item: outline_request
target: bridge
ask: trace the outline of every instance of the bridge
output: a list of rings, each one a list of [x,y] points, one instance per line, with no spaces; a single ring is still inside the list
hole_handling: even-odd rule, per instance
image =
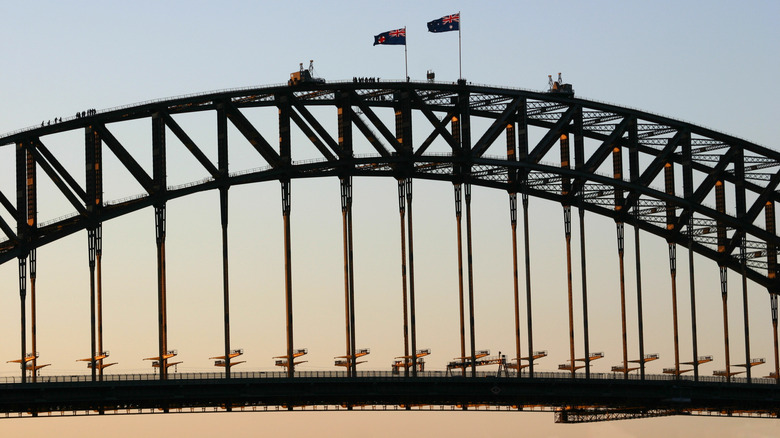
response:
[[[570,422],[666,415],[780,415],[780,365],[777,333],[777,236],[775,214],[780,178],[778,152],[714,130],[633,109],[578,98],[557,88],[544,92],[459,83],[362,81],[351,81],[268,86],[198,94],[104,110],[92,110],[0,136],[0,148],[15,148],[14,188],[0,190],[0,264],[17,259],[19,284],[19,375],[0,384],[0,411],[8,415],[88,414],[146,410],[360,408],[545,409],[556,411],[558,421]],[[281,372],[234,371],[244,351],[231,344],[228,214],[230,188],[257,183],[280,184],[283,241],[285,353],[275,358]],[[218,191],[222,242],[223,346],[215,361],[221,373],[176,373],[177,353],[168,343],[168,277],[166,267],[167,203],[206,191]],[[291,209],[294,179],[338,178],[341,198],[345,348],[335,364],[344,371],[299,371],[306,350],[295,344]],[[157,275],[157,343],[149,374],[112,374],[103,336],[102,287],[103,224],[144,209],[154,209]],[[398,333],[403,335],[403,349],[386,371],[358,371],[370,350],[357,348],[355,260],[352,214],[354,177],[392,177],[397,183],[399,242]],[[459,351],[441,352],[455,358],[444,370],[424,369],[428,351],[418,343],[414,245],[413,195],[415,179],[453,185],[458,290],[451,293],[459,308]],[[88,376],[50,376],[39,359],[36,306],[37,250],[86,230],[90,305]],[[512,258],[514,332],[510,355],[477,351],[471,187],[506,192],[512,253],[494,256]],[[561,238],[565,243],[564,272],[567,290],[559,297],[568,316],[568,344],[544,347],[568,352],[555,373],[540,365],[547,352],[535,346],[539,317],[533,308],[542,293],[533,257],[545,250],[532,249],[529,197],[561,204]],[[615,302],[619,301],[621,343],[606,354],[593,349],[585,222],[586,213],[614,221],[617,271]],[[722,304],[722,368],[707,376],[703,367],[714,357],[700,352],[694,255],[716,263]],[[671,359],[645,350],[646,316],[643,305],[647,300],[670,302],[672,327]],[[668,261],[668,289],[643,291],[642,235],[665,244]],[[767,322],[759,327],[773,339],[769,361],[752,353],[749,302],[758,289],[768,296]],[[731,352],[728,271],[741,280],[743,352]],[[104,189],[121,176],[102,170],[105,151],[143,193],[120,199],[104,199]],[[178,163],[166,160],[170,149],[182,146],[197,164],[201,176],[181,185],[167,180]],[[212,119],[214,146],[193,138],[183,120],[194,115]],[[263,166],[238,170],[230,165],[238,142],[248,143]],[[38,221],[53,197],[66,200],[70,214]],[[677,247],[686,248],[688,290],[678,291]],[[133,150],[115,132],[142,129],[142,151]],[[85,167],[78,174],[63,164],[63,156],[83,153]],[[633,229],[634,268],[626,268],[626,223]],[[690,301],[690,327],[679,326],[678,302]],[[618,357],[609,374],[592,372],[595,360]],[[668,364],[659,375],[648,372],[647,367],[658,359]],[[690,357],[681,352],[681,336],[690,336]],[[571,255],[579,249],[579,285]],[[636,313],[626,305],[630,288],[635,295]],[[629,286],[626,271],[630,269],[637,282]],[[272,115],[261,124],[254,112]],[[150,166],[141,163],[139,155],[152,157]],[[216,149],[216,163],[207,150]]]

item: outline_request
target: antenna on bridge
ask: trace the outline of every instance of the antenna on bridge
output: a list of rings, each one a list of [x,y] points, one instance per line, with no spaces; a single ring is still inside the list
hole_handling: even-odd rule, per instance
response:
[[[299,63],[300,68],[298,72],[291,73],[290,78],[287,85],[297,85],[303,83],[315,83],[320,84],[325,83],[325,80],[321,78],[317,78],[314,71],[313,60],[310,60],[309,68],[304,70],[303,63]]]
[[[562,75],[559,71],[557,81],[552,80],[552,75],[548,75],[548,93],[564,95],[568,97],[574,97],[574,92],[572,84],[565,84],[562,79]]]

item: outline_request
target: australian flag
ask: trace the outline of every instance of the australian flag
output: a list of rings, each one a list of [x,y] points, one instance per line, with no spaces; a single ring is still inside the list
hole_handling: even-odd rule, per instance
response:
[[[405,28],[402,28],[378,34],[374,36],[374,45],[406,45],[406,33]]]
[[[459,13],[451,15],[445,16],[439,19],[428,22],[427,24],[429,32],[440,33],[438,32],[459,31],[460,18]]]

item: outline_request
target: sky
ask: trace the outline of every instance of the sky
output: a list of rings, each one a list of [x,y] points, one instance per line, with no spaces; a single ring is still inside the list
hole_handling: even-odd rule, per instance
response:
[[[313,59],[318,76],[331,80],[371,77],[395,79],[405,76],[403,46],[371,46],[375,34],[403,27],[407,29],[408,72],[412,80],[423,80],[430,69],[439,81],[452,82],[458,78],[458,35],[426,33],[425,22],[460,11],[463,76],[472,83],[545,91],[548,75],[561,72],[578,96],[670,116],[778,149],[775,131],[780,93],[773,83],[780,66],[778,55],[780,4],[774,1],[542,2],[495,1],[482,4],[461,1],[301,2],[200,1],[72,2],[0,2],[3,66],[0,70],[0,132],[7,132],[92,108],[103,109],[172,96],[239,87],[283,83],[299,65]],[[470,436],[487,433],[623,437],[680,436],[691,428],[717,436],[773,436],[778,428],[774,421],[712,418],[665,418],[585,425],[554,425],[551,413],[377,413],[339,413],[155,415],[94,418],[2,420],[3,435],[128,436],[159,430],[184,436],[207,436],[228,431],[238,437],[287,432],[295,436],[383,437],[400,434],[399,423],[419,433]],[[231,312],[233,348],[245,348],[243,370],[274,370],[272,357],[284,353],[282,228],[278,184],[267,183],[230,189]],[[214,371],[208,358],[222,352],[222,305],[218,195],[206,192],[168,203],[169,346],[179,350],[181,372]],[[297,347],[310,349],[302,370],[333,370],[333,357],[343,354],[343,271],[338,181],[328,179],[293,181],[292,223]],[[393,358],[402,354],[398,214],[394,180],[363,178],[354,181],[357,344],[372,350],[364,369],[388,370]],[[156,302],[153,213],[146,210],[104,223],[104,300],[106,348],[118,364],[107,373],[143,373],[151,368],[142,358],[156,355]],[[427,368],[440,370],[459,353],[454,209],[450,184],[415,181],[415,252],[418,298],[418,346],[432,349]],[[46,375],[87,373],[77,359],[89,356],[89,291],[85,232],[38,249],[39,348]],[[513,350],[511,244],[506,193],[473,188],[477,348],[506,353]],[[535,333],[535,348],[550,350],[538,369],[551,371],[568,358],[563,227],[560,205],[531,200]],[[591,316],[591,351],[605,351],[606,358],[594,365],[594,372],[607,372],[621,354],[614,224],[609,220],[588,215],[588,274]],[[648,322],[647,350],[662,356],[648,371],[657,373],[672,363],[667,244],[643,233],[643,285]],[[716,264],[696,257],[700,353],[716,356],[703,373],[723,368],[722,323]],[[15,262],[0,265],[0,378],[18,374],[8,361],[18,356],[18,294]],[[772,361],[768,300],[763,289],[750,285],[751,351]],[[83,174],[82,134],[78,132],[43,140],[68,169]],[[169,184],[183,184],[206,176],[169,135]],[[109,127],[147,169],[148,120]],[[213,113],[176,119],[209,155],[215,157]],[[143,192],[108,156],[105,200],[116,200]],[[743,349],[739,276],[731,274],[732,363],[740,363]],[[72,213],[50,183],[41,182],[40,222]],[[235,131],[231,131],[231,170],[250,169],[264,165]],[[680,274],[681,354],[691,356],[685,275]],[[13,148],[0,146],[0,191],[13,194]],[[274,139],[275,111],[246,111],[247,117]],[[294,159],[316,158],[315,149],[301,143]],[[334,126],[334,111],[314,112],[326,126]],[[636,327],[630,327],[631,352],[636,356]],[[635,311],[634,287],[629,287],[629,311]],[[633,269],[627,270],[628,285],[634,285]],[[578,354],[581,319],[577,318]],[[679,269],[687,273],[687,257]]]

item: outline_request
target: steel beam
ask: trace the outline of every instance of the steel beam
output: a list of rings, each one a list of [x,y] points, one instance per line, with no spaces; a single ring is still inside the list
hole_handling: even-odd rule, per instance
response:
[[[401,263],[402,285],[403,326],[404,350],[404,358],[408,361],[409,355],[408,299],[407,283],[406,226],[406,216],[405,212],[406,208],[406,183],[405,179],[397,179],[398,189],[398,196],[400,220],[401,242]],[[404,366],[404,376],[409,377],[409,366]]]
[[[746,377],[749,384],[752,378],[752,365],[750,349],[748,297],[747,274],[747,247],[746,231],[742,230],[735,233],[734,237],[739,236],[740,240],[739,249],[740,247],[741,274],[743,305],[744,338]],[[736,213],[739,218],[744,219],[747,207],[745,183],[745,162],[744,149],[739,148],[734,162],[735,186]],[[727,247],[726,252],[730,253]]]
[[[227,379],[231,378],[231,349],[229,283],[229,187],[229,144],[227,124],[228,116],[224,106],[218,104],[216,113],[217,119],[217,169],[194,144],[187,147],[211,173],[213,177],[219,181],[220,215],[222,250],[223,323],[225,374]],[[170,127],[168,117],[165,123]]]
[[[471,371],[472,377],[476,376],[475,319],[474,287],[473,274],[472,232],[471,207],[471,183],[466,183],[464,189],[466,212],[466,236],[467,258],[468,288],[469,314],[469,325],[471,356]]]
[[[517,195],[516,191],[517,183],[517,172],[514,170],[508,170],[507,181],[510,188],[509,193],[510,221],[512,236],[513,285],[514,310],[515,322],[515,359],[517,366],[517,376],[521,378],[522,363],[521,356],[522,358],[520,336],[520,315],[518,265],[517,244]],[[516,132],[514,121],[507,124],[506,131],[507,161],[517,161]]]
[[[578,208],[579,218],[580,249],[581,271],[582,298],[583,314],[583,340],[584,346],[585,374],[586,378],[590,378],[590,353],[589,330],[588,295],[587,281],[586,250],[585,227],[585,212],[583,207]]]
[[[304,104],[298,99],[292,97],[291,100],[293,106],[316,132],[327,145],[334,154],[339,155],[341,140],[337,143],[328,132],[308,110]],[[337,105],[338,109],[343,108],[343,105]],[[340,140],[343,136],[339,135]]]
[[[0,190],[0,205],[2,205],[6,210],[9,214],[15,218],[17,215],[17,211],[16,209],[9,199]]]
[[[355,376],[356,372],[355,321],[354,290],[353,243],[352,240],[352,219],[351,215],[352,207],[352,181],[351,177],[345,177],[340,179],[343,233],[344,271],[345,301],[346,352],[348,368],[348,375]]]
[[[94,227],[88,230],[88,250],[90,286],[90,356],[89,363],[92,381],[97,381],[97,349],[96,294],[95,268],[96,266],[96,232]]]
[[[731,379],[730,352],[729,343],[728,308],[727,303],[728,290],[727,273],[727,268],[724,266],[719,267],[722,304],[724,331],[724,346],[726,379],[729,383]],[[746,365],[749,369],[749,361]]]
[[[576,370],[574,325],[572,275],[571,250],[571,207],[567,205],[563,205],[564,221],[564,226],[566,246],[567,274],[567,287],[568,309],[569,335],[570,363],[570,369],[572,377],[574,379]],[[588,364],[588,358],[586,358],[586,368]]]
[[[527,156],[526,161],[533,163],[539,163],[553,146],[556,141],[560,139],[561,135],[568,131],[568,127],[576,113],[576,109],[573,105],[565,113],[561,115],[559,119],[552,128],[548,130],[547,134],[542,138],[534,148]]]
[[[517,97],[507,104],[506,107],[499,116],[495,119],[491,125],[477,141],[473,147],[471,153],[473,157],[481,157],[497,138],[505,128],[508,123],[515,118],[517,110],[521,104],[525,103],[523,99]]]
[[[638,342],[639,354],[640,377],[643,381],[645,377],[645,364],[643,306],[642,292],[641,267],[640,234],[638,225],[640,212],[638,208],[631,210],[634,219],[635,265],[636,281],[637,303]],[[635,184],[639,181],[640,175],[638,145],[638,132],[637,119],[631,116],[628,128],[627,127],[629,146],[629,173],[630,181]],[[623,209],[624,214],[628,213],[628,209],[625,205]]]
[[[38,355],[37,344],[37,314],[36,291],[37,263],[36,248],[30,249],[29,262],[30,294],[30,315],[31,337],[31,348],[33,355],[31,361],[31,380],[34,384],[37,379],[37,359]]]
[[[571,253],[571,207],[567,202],[563,202],[564,226],[566,250],[567,284],[568,312],[569,331],[570,367],[572,378],[576,376],[575,340],[574,319],[573,286],[572,266]],[[559,137],[560,141],[560,146],[561,168],[566,170],[570,169],[570,152],[568,135],[562,132]],[[567,199],[571,189],[571,182],[569,177],[563,177],[561,180],[561,194],[564,199]],[[585,369],[589,368],[589,357],[585,357]]]
[[[332,153],[309,126],[292,108],[290,111],[290,117],[323,156],[325,158],[329,161],[335,161],[337,160],[336,156]]]
[[[516,362],[518,367],[516,376],[521,377],[521,362],[520,321],[519,287],[518,270],[517,243],[517,197],[516,193],[509,193],[510,213],[510,222],[512,234],[512,250],[513,272],[513,291],[514,305],[515,327],[515,346]]]
[[[82,202],[87,202],[87,194],[73,177],[39,139],[37,139],[33,151],[40,155],[53,169],[57,175],[59,175],[67,184],[68,188],[74,192]]]
[[[280,154],[276,152],[273,148],[241,112],[239,109],[229,102],[225,102],[220,104],[225,111],[228,118],[232,123],[250,143],[269,165],[275,168],[280,167]]]
[[[294,374],[294,365],[293,296],[291,238],[291,184],[288,174],[280,179],[282,195],[282,208],[284,232],[285,286],[286,325],[287,345],[288,377],[292,378]],[[291,110],[291,105],[288,94],[276,94],[275,99],[279,114],[279,151],[277,164],[288,169],[292,165],[291,150],[290,121],[289,114]]]
[[[756,385],[682,381],[672,384],[668,381],[605,379],[570,379],[557,376],[532,379],[519,379],[491,376],[475,379],[459,377],[420,377],[416,379],[393,377],[388,373],[352,379],[334,375],[325,377],[305,375],[293,379],[249,376],[230,379],[180,379],[165,381],[112,380],[109,392],[105,382],[73,382],[39,383],[35,385],[7,385],[0,398],[0,413],[25,414],[29,412],[51,412],[55,415],[88,415],[100,409],[148,413],[167,408],[185,412],[217,411],[223,408],[225,399],[247,411],[271,410],[278,406],[312,410],[343,411],[333,406],[362,405],[368,410],[403,405],[423,405],[426,411],[431,407],[453,407],[475,404],[502,411],[519,406],[547,410],[568,406],[575,410],[596,407],[607,411],[668,410],[680,415],[737,415],[750,414],[756,417],[776,417],[780,412],[776,385]]]
[[[103,348],[102,323],[102,226],[101,219],[103,190],[102,185],[103,176],[102,167],[102,142],[99,132],[89,125],[85,129],[85,156],[86,190],[84,198],[87,211],[93,224],[87,230],[89,255],[90,285],[91,331],[91,341],[95,344],[90,347],[92,357],[90,364],[93,373],[99,381],[103,379],[103,359],[94,360],[95,356],[102,357]]]
[[[18,241],[18,238],[16,234],[8,223],[1,217],[0,218],[0,228],[10,241]]]
[[[286,329],[287,357],[287,374],[291,379],[294,375],[294,345],[293,326],[292,267],[290,222],[291,204],[291,192],[290,181],[286,180],[281,180],[282,204],[282,208],[284,236],[285,287]]]
[[[387,127],[368,105],[367,106],[363,99],[354,92],[350,92],[350,95],[353,105],[357,106],[379,132],[381,136],[385,139],[395,152],[401,152],[403,146]],[[355,120],[360,120],[356,116]]]
[[[528,193],[521,193],[523,209],[524,241],[524,251],[526,290],[526,298],[528,345],[529,375],[530,379],[534,377],[533,342],[532,307],[530,256],[529,222],[528,213]]]
[[[229,240],[228,231],[228,187],[222,186],[219,191],[220,197],[220,204],[222,239],[222,268],[223,273],[222,277],[223,283],[223,321],[224,343],[225,371],[225,376],[228,380],[231,376],[231,347],[230,324],[229,273],[229,257],[228,244]]]
[[[678,148],[683,137],[683,133],[678,131],[672,138],[668,140],[662,150],[658,151],[652,162],[645,166],[644,171],[632,178],[635,183],[635,187],[649,187],[661,171],[668,172],[668,167],[672,167],[672,161],[675,155],[675,150]],[[640,192],[636,190],[630,193],[627,198],[625,203],[626,209],[631,208],[637,208],[638,200],[640,196]],[[638,134],[634,134],[634,141],[638,146]],[[636,161],[637,174],[639,170],[638,157]],[[666,194],[674,197],[674,192],[670,193],[667,189]],[[639,146],[631,149],[637,150]]]
[[[357,117],[351,109],[351,106],[348,93],[343,93],[338,96],[337,103],[338,144],[335,149],[338,156],[341,160],[353,158],[353,134],[352,130],[353,122]],[[317,120],[312,117],[309,123],[313,123]]]
[[[774,376],[779,386],[780,384],[780,351],[778,341],[778,294],[780,294],[780,290],[776,289],[768,288],[770,301],[773,340],[774,354],[774,365],[775,371]],[[772,280],[777,280],[778,275],[777,252],[777,247],[773,241],[767,243],[768,274],[766,275]],[[768,232],[772,234],[776,234],[776,225],[775,204],[771,201],[766,201],[765,206],[765,227]]]
[[[102,141],[99,132],[89,125],[85,130],[85,145],[86,201],[86,205],[87,211],[94,214],[99,210],[102,205],[102,197],[103,193],[102,184],[103,179],[102,164]]]
[[[154,194],[154,183],[152,179],[148,174],[104,125],[94,125],[93,128],[99,133],[100,137],[109,148],[124,166],[149,194]]]
[[[687,223],[688,250],[689,282],[691,310],[692,360],[693,366],[694,380],[698,380],[699,376],[698,343],[696,301],[695,276],[694,272],[693,235],[693,206],[683,210],[678,220],[678,225],[677,230],[681,232],[683,224]],[[681,141],[682,157],[681,164],[683,176],[683,194],[685,199],[691,200],[695,198],[698,199],[700,194],[709,191],[704,183],[700,184],[695,194],[693,187],[693,173],[691,151],[691,132],[684,129]],[[706,178],[712,177],[712,174]]]
[[[27,356],[26,337],[26,305],[27,283],[27,257],[18,257],[18,271],[19,287],[20,303],[21,347],[21,358],[20,362],[21,376],[21,382],[26,384],[26,360]]]
[[[167,305],[166,272],[165,248],[166,228],[166,208],[165,204],[155,206],[155,222],[157,253],[157,278],[158,300],[158,358],[159,364],[160,380],[167,380],[167,361],[166,357],[168,349],[167,336]]]
[[[625,291],[624,247],[624,226],[623,222],[616,222],[618,247],[619,263],[620,295],[621,317],[622,351],[622,357],[624,378],[628,379],[629,370],[628,363],[627,334],[626,302]],[[640,361],[645,358],[640,357]]]
[[[465,313],[464,292],[463,281],[464,283],[463,266],[462,233],[462,184],[457,183],[453,185],[454,189],[455,210],[456,222],[458,270],[458,286],[459,308],[459,321],[460,343],[460,358],[466,358],[465,337]],[[466,366],[461,369],[463,377],[466,375]]]
[[[190,152],[203,167],[208,171],[211,176],[217,178],[219,171],[205,154],[186,133],[174,119],[168,114],[162,114],[166,125]]]
[[[412,178],[407,178],[405,182],[406,208],[407,213],[408,243],[409,289],[409,307],[410,317],[411,339],[412,373],[413,378],[417,376],[417,362],[416,317],[415,294],[414,265],[413,234],[412,197]]]
[[[350,117],[351,121],[358,129],[381,156],[386,159],[392,156],[391,152],[387,150],[385,146],[379,141],[369,127],[353,112],[351,108],[345,108],[345,112],[347,111],[352,114]]]
[[[585,374],[586,378],[590,378],[590,349],[589,326],[588,298],[587,275],[587,268],[584,200],[582,196],[577,196],[575,187],[584,186],[585,181],[577,177],[568,197],[577,197],[579,220],[581,275],[582,310],[583,314],[583,335],[585,370]],[[574,117],[573,124],[574,144],[574,162],[576,170],[582,170],[587,164],[585,163],[582,107],[577,107]]]
[[[678,327],[678,322],[676,280],[676,244],[672,242],[668,244],[670,265],[672,305],[673,331],[675,363],[675,375],[679,380],[680,372],[679,340]]]
[[[625,287],[624,248],[624,224],[622,220],[616,220],[617,243],[619,262],[619,270],[620,292],[622,347],[622,363],[624,378],[628,379],[629,370],[628,361],[626,304]],[[618,180],[623,180],[623,168],[622,147],[618,144],[612,144],[613,168],[613,179]],[[624,199],[622,190],[616,187],[615,194],[615,209],[618,213],[622,212]],[[631,119],[625,119],[622,123],[624,130],[631,126]],[[640,362],[644,360],[640,355]]]
[[[774,360],[775,368],[774,377],[777,381],[778,385],[780,385],[780,355],[778,352],[778,293],[770,293],[770,303],[771,311],[774,353]]]
[[[725,352],[726,378],[730,383],[731,379],[729,337],[728,312],[727,300],[728,296],[727,267],[723,264],[719,264],[720,284],[722,303]],[[715,182],[716,202],[716,208],[719,213],[725,214],[725,189],[723,181],[719,180]],[[725,249],[727,241],[726,230],[726,226],[722,221],[718,221],[717,226],[717,234],[718,252],[725,256]],[[751,363],[748,361],[745,366],[749,369]]]
[[[96,276],[95,280],[96,284],[97,326],[97,351],[99,352],[98,369],[98,378],[101,382],[103,378],[104,359],[103,330],[102,293],[102,225],[99,221],[95,228],[95,242]]]
[[[679,380],[680,374],[679,340],[678,325],[677,302],[677,283],[676,278],[677,268],[676,243],[668,239],[668,245],[670,268],[672,304],[673,332],[675,363],[675,377]],[[663,166],[664,171],[665,191],[667,195],[674,196],[675,191],[674,176],[674,169],[671,162],[666,162]],[[666,206],[666,226],[668,231],[673,231],[676,226],[676,215],[675,206],[671,202],[667,201]]]
[[[79,198],[68,186],[59,175],[43,157],[40,153],[37,152],[35,146],[37,141],[30,146],[29,151],[32,157],[34,157],[37,163],[66,198],[80,214],[84,214],[86,211],[83,204],[83,198]]]
[[[460,148],[459,142],[456,138],[454,133],[450,134],[446,129],[447,124],[455,114],[456,108],[451,108],[441,120],[435,115],[430,107],[419,95],[416,91],[412,91],[411,95],[413,102],[416,106],[430,122],[434,129],[433,131],[421,145],[415,153],[416,156],[421,156],[436,137],[440,136],[445,140],[452,150],[455,151]]]
[[[28,150],[28,142],[17,142],[16,147],[16,182],[17,202],[16,209],[17,233],[23,243],[23,250],[18,258],[18,273],[20,304],[20,323],[21,357],[20,364],[22,383],[26,383],[27,334],[26,319],[27,271],[27,261],[32,228],[35,224],[35,196],[36,180],[35,165],[31,155]],[[33,206],[33,212],[28,210]]]
[[[351,187],[347,188],[347,182],[343,177],[340,181],[341,193],[342,224],[343,240],[344,274],[345,304],[345,328],[346,342],[345,355],[347,363],[347,374],[352,377],[352,371],[353,353],[351,341],[352,337],[350,292],[351,288],[350,279],[349,251],[347,213],[349,207],[347,197]]]

